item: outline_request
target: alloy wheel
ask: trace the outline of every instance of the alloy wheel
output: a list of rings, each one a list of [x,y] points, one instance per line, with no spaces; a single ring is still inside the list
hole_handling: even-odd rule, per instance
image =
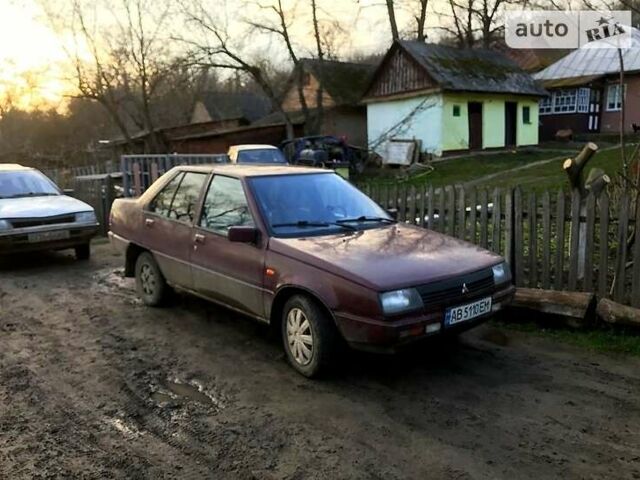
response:
[[[154,293],[156,286],[156,280],[154,272],[150,265],[145,263],[141,266],[140,275],[141,285],[143,292],[147,295],[151,295]]]

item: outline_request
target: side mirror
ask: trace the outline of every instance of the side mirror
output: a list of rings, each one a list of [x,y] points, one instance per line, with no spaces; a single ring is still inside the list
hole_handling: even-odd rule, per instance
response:
[[[397,221],[398,217],[398,210],[395,208],[390,208],[392,209],[388,209],[387,212],[391,217],[392,219]]]
[[[257,240],[259,231],[255,227],[241,226],[233,226],[228,229],[227,237],[230,242],[245,243],[255,243]]]

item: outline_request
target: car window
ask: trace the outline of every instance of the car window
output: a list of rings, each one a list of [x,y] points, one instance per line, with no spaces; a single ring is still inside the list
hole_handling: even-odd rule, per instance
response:
[[[202,173],[186,172],[174,196],[168,216],[169,218],[190,223],[195,219],[195,212],[197,208],[197,203],[203,186],[207,176],[207,174]]]
[[[250,212],[245,194],[240,180],[234,178],[222,176],[215,176],[212,180],[204,202],[202,214],[199,226],[225,235],[229,227],[234,226],[254,226],[254,222]]]
[[[168,217],[171,210],[171,204],[184,175],[183,173],[178,173],[156,196],[149,205],[149,211],[150,211],[162,216]]]
[[[271,164],[288,164],[282,152],[277,149],[253,149],[251,150],[243,150],[238,152],[237,157],[237,163]]]

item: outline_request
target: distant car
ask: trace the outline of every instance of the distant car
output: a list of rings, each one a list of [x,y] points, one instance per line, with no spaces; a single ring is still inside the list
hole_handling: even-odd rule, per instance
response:
[[[287,165],[288,163],[283,153],[277,147],[270,145],[236,145],[230,147],[227,154],[231,163],[238,164],[252,164],[275,165]]]
[[[507,304],[514,294],[509,268],[500,256],[446,235],[397,222],[362,192],[331,170],[301,167],[212,165],[174,167],[138,199],[117,199],[112,207],[110,241],[124,254],[126,276],[135,276],[138,293],[148,306],[161,305],[171,286],[221,304],[276,327],[280,332],[290,365],[305,376],[314,376],[336,360],[336,351],[343,340],[356,349],[391,352],[408,343],[443,333],[459,332],[481,323]]]
[[[97,231],[98,225],[93,208],[84,202],[65,195],[54,183],[38,170],[14,164],[0,164],[0,255],[34,251],[74,249],[77,259],[84,260],[90,258],[90,241]]]

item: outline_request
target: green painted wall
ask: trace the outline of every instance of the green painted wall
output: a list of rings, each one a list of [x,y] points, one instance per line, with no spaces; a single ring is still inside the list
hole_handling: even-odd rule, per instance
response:
[[[443,96],[442,123],[442,151],[468,149],[468,102],[481,102],[483,106],[483,148],[491,148],[504,147],[505,133],[505,101],[518,101],[517,145],[532,145],[538,143],[538,105],[537,100],[517,97],[509,95],[487,94],[447,94]],[[522,112],[525,105],[530,107],[530,123],[525,125],[522,116]],[[461,116],[454,116],[454,106],[459,106]]]
[[[532,145],[537,145],[539,141],[539,122],[538,99],[528,99],[519,101],[518,106],[518,119],[517,142],[517,146]],[[530,116],[530,122],[526,125],[523,120],[523,107],[529,106]]]

